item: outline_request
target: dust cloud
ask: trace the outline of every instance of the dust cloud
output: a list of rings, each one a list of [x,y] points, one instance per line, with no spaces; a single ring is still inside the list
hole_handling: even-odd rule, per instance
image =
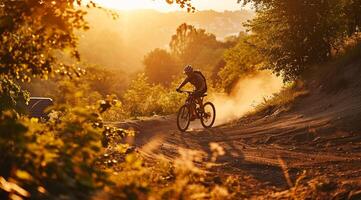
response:
[[[269,72],[265,71],[251,77],[242,79],[238,82],[229,95],[225,94],[215,94],[211,96],[211,100],[214,104],[216,108],[216,125],[220,125],[242,117],[246,113],[252,111],[256,105],[260,104],[264,99],[271,96],[275,93],[279,92],[283,86],[283,82],[281,77],[278,77]]]

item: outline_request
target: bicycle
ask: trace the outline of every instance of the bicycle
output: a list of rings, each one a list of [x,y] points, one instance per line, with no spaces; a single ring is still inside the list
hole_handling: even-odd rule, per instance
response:
[[[195,98],[193,96],[193,92],[191,91],[180,91],[180,93],[184,93],[188,94],[188,97],[185,103],[179,110],[177,116],[177,125],[179,130],[183,132],[185,132],[188,128],[190,124],[191,120],[191,116],[194,115],[191,113],[192,107],[194,112],[195,109],[196,118],[200,119],[201,123],[204,128],[211,128],[213,125],[215,121],[216,113],[215,106],[210,102],[206,102],[202,107],[197,103]],[[208,96],[205,93],[201,98],[201,102],[203,102],[204,97]]]

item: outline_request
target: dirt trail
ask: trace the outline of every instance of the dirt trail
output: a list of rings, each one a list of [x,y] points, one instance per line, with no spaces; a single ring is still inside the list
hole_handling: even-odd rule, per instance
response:
[[[213,173],[224,175],[230,174],[245,177],[245,181],[252,181],[257,184],[257,191],[254,190],[254,184],[247,189],[254,191],[254,195],[262,195],[262,191],[281,191],[289,188],[285,175],[285,168],[290,175],[292,183],[307,169],[309,177],[326,176],[341,181],[355,182],[355,184],[361,186],[361,101],[360,78],[355,81],[349,84],[347,89],[329,93],[319,84],[309,85],[313,90],[308,96],[296,101],[291,110],[280,113],[276,110],[242,119],[232,124],[220,126],[206,130],[201,128],[197,122],[193,122],[190,132],[182,133],[177,130],[175,116],[157,117],[129,122],[119,123],[115,125],[125,128],[133,127],[138,133],[133,142],[144,156],[152,159],[162,156],[172,161],[179,156],[178,151],[181,148],[201,151],[204,155],[204,161],[210,160],[210,143],[216,143],[223,147],[226,153],[217,159],[217,166],[209,170]]]

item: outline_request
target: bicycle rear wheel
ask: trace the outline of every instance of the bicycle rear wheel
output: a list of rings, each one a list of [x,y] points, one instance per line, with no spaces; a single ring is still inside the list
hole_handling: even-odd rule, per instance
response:
[[[215,107],[211,102],[208,102],[203,105],[203,112],[201,118],[201,123],[204,128],[211,128],[213,125],[215,121],[216,116],[216,112]]]
[[[188,107],[189,106],[184,105],[179,109],[177,117],[177,125],[179,130],[183,132],[185,132],[188,128],[190,124],[190,111]]]

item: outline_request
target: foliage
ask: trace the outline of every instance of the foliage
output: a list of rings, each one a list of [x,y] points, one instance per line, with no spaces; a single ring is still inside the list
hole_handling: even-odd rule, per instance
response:
[[[257,9],[257,17],[247,25],[254,36],[258,39],[252,42],[252,43],[259,53],[266,58],[267,62],[264,66],[269,69],[272,69],[276,74],[284,76],[285,81],[296,80],[308,66],[330,60],[333,49],[337,48],[337,42],[345,37],[354,33],[359,29],[359,17],[360,9],[358,1],[333,0],[325,1],[302,0],[290,1],[256,0],[243,0],[245,4],[250,2],[254,3]]]
[[[192,6],[191,0],[165,0],[167,3],[172,4],[179,4],[181,8],[187,8],[188,13],[189,12],[193,12],[195,11],[195,7]]]
[[[234,47],[229,49],[224,52],[224,58],[225,66],[217,73],[220,78],[221,87],[224,88],[227,93],[231,92],[232,89],[240,78],[243,78],[259,70],[263,63],[264,59],[253,47],[250,43],[256,39],[253,35],[240,35],[237,40],[238,42]]]
[[[129,83],[130,75],[128,74],[122,70],[111,69],[103,68],[95,66],[91,66],[86,68],[86,76],[82,77],[81,81],[88,82],[89,84],[90,90],[96,92],[100,93],[103,97],[109,94],[115,94],[119,96],[125,91]]]
[[[105,174],[99,168],[94,167],[101,152],[101,129],[94,127],[94,123],[99,120],[96,114],[82,109],[76,109],[62,108],[64,115],[57,119],[51,120],[44,124],[35,119],[22,118],[18,119],[16,113],[11,111],[2,111],[0,129],[1,129],[0,146],[2,154],[0,159],[1,171],[1,176],[8,181],[16,184],[23,188],[31,194],[31,198],[38,199],[45,199],[59,197],[77,199],[84,198],[92,193],[95,189],[100,188],[107,183]]]
[[[172,37],[169,45],[172,53],[180,62],[182,66],[189,64],[191,64],[205,71],[212,71],[212,69],[222,58],[223,53],[225,46],[230,44],[224,44],[216,39],[215,35],[208,33],[203,29],[198,29],[193,26],[184,23],[177,28],[176,33]]]
[[[103,97],[97,92],[90,89],[89,83],[81,81],[71,81],[64,79],[63,80],[59,80],[56,85],[56,89],[54,93],[48,96],[51,97],[59,104],[63,104],[73,106],[90,105],[99,100]]]
[[[132,81],[128,89],[122,98],[125,109],[129,112],[130,116],[134,117],[145,116],[149,116],[157,114],[170,114],[175,112],[179,108],[181,103],[184,102],[182,96],[174,91],[175,86],[171,87],[167,90],[164,86],[158,85],[153,85],[148,82],[148,78],[143,74],[139,74],[137,78]]]
[[[344,8],[344,13],[347,19],[346,20],[347,34],[350,36],[354,34],[355,32],[359,32],[360,31],[361,21],[361,1],[359,0],[344,0],[345,5]]]
[[[0,52],[1,99],[0,122],[0,146],[2,154],[0,159],[1,193],[2,198],[30,197],[35,199],[59,196],[60,194],[75,198],[81,198],[88,195],[104,183],[102,173],[91,166],[95,161],[100,147],[96,131],[91,126],[91,122],[95,118],[83,111],[64,112],[65,116],[58,121],[50,121],[46,124],[24,117],[19,118],[19,114],[14,110],[20,102],[26,103],[29,95],[17,85],[16,80],[29,81],[34,77],[40,77],[46,79],[57,70],[61,74],[70,76],[82,74],[79,70],[58,62],[55,56],[56,50],[69,51],[74,58],[79,58],[79,54],[75,48],[77,42],[74,29],[88,29],[87,25],[83,18],[85,12],[80,9],[81,1],[6,1],[1,1],[0,12],[0,41],[1,45]]]
[[[165,50],[161,49],[155,49],[147,54],[145,57],[143,62],[145,67],[145,74],[149,77],[149,81],[156,84],[160,83],[167,86],[168,85],[172,82],[172,80],[175,76],[181,72],[181,68],[177,63],[174,57],[169,53]]]
[[[164,12],[146,10],[126,11],[116,11],[119,16],[116,20],[110,20],[108,15],[104,11],[96,9],[89,9],[88,13],[85,18],[88,22],[90,27],[89,31],[80,31],[80,35],[78,48],[83,62],[95,64],[104,68],[113,69],[121,69],[127,74],[137,72],[143,69],[142,57],[157,47],[161,48],[165,48],[178,25],[185,22],[198,24],[209,32],[214,33],[218,38],[222,38],[239,31],[244,28],[241,23],[246,21],[252,17],[253,12],[246,10],[228,12],[206,11],[200,11],[190,14],[176,11],[164,13]],[[222,23],[214,23],[219,18],[223,19]],[[146,21],[151,19],[151,24]],[[169,51],[167,47],[165,50]]]
[[[115,70],[103,68],[96,66],[89,66],[85,68],[83,75],[80,78],[76,77],[69,78],[65,77],[56,77],[47,80],[37,79],[33,79],[31,83],[20,83],[21,87],[26,90],[34,96],[46,96],[51,98],[58,104],[65,104],[74,106],[91,105],[95,102],[104,98],[109,94],[114,94],[119,97],[122,96],[128,84],[131,77],[120,70]]]
[[[29,98],[29,94],[21,89],[14,81],[10,79],[6,76],[1,76],[0,74],[0,112],[10,109],[15,109],[20,112],[24,110],[23,109],[21,105],[21,103],[25,104]]]
[[[27,103],[29,95],[15,81],[29,82],[36,77],[44,79],[55,76],[63,75],[68,77],[72,80],[84,74],[82,69],[60,62],[56,56],[67,51],[75,59],[80,60],[80,55],[76,48],[77,42],[76,30],[85,30],[89,28],[84,18],[86,14],[83,7],[97,7],[92,1],[85,5],[82,1],[67,0],[61,1],[46,0],[20,1],[5,0],[0,2],[0,106],[0,149],[2,153],[0,157],[0,198],[5,199],[9,198],[14,199],[30,198],[37,199],[86,199],[98,189],[109,183],[105,172],[97,166],[99,158],[103,151],[101,143],[108,134],[119,131],[103,125],[100,115],[112,106],[119,104],[112,97],[100,103],[99,109],[84,105],[84,102],[68,102],[67,99],[82,97],[83,94],[77,93],[77,88],[72,86],[68,80],[60,84],[62,95],[74,94],[64,98],[64,102],[70,104],[82,104],[80,107],[59,106],[57,112],[52,113],[49,121],[41,122],[37,119],[19,115],[17,107],[21,102]],[[192,9],[189,0],[166,1]]]
[[[107,195],[107,199],[123,199],[127,197],[134,199],[150,198],[157,199],[215,199],[237,199],[237,193],[241,192],[234,187],[237,184],[236,177],[224,177],[224,181],[216,174],[212,174],[195,165],[196,162],[202,159],[202,155],[195,151],[180,149],[179,152],[180,155],[172,164],[161,158],[154,162],[149,161],[136,154],[131,154],[127,155],[124,163],[119,163],[117,168],[123,168],[126,173],[118,173],[111,178],[116,184]],[[212,149],[212,156],[218,157],[216,154]],[[119,191],[126,191],[126,195],[118,192]],[[151,165],[147,165],[148,162],[151,162]]]
[[[171,50],[170,54],[165,49],[155,49],[146,55],[143,62],[145,66],[145,74],[148,76],[151,83],[160,83],[165,86],[169,86],[172,81],[181,71],[184,66],[189,64],[193,65],[196,69],[200,69],[205,74],[213,74],[210,77],[212,81],[216,81],[218,70],[225,66],[221,63],[224,63],[223,55],[227,48],[230,48],[236,45],[240,36],[229,37],[223,42],[218,41],[214,35],[206,32],[204,29],[198,29],[191,25],[184,23],[177,28],[176,33],[172,37],[169,45]]]
[[[1,2],[0,13],[0,31],[1,35],[0,40],[1,45],[0,54],[0,73],[8,75],[22,81],[28,81],[33,77],[39,76],[45,78],[56,69],[65,74],[74,74],[79,75],[77,69],[58,62],[54,55],[55,50],[66,50],[74,57],[79,59],[79,53],[75,48],[77,44],[77,39],[74,33],[74,29],[88,29],[87,24],[82,17],[87,14],[78,7],[82,5],[80,1],[74,2],[73,0],[61,1],[16,1],[6,0]],[[67,70],[72,69],[72,71]]]

